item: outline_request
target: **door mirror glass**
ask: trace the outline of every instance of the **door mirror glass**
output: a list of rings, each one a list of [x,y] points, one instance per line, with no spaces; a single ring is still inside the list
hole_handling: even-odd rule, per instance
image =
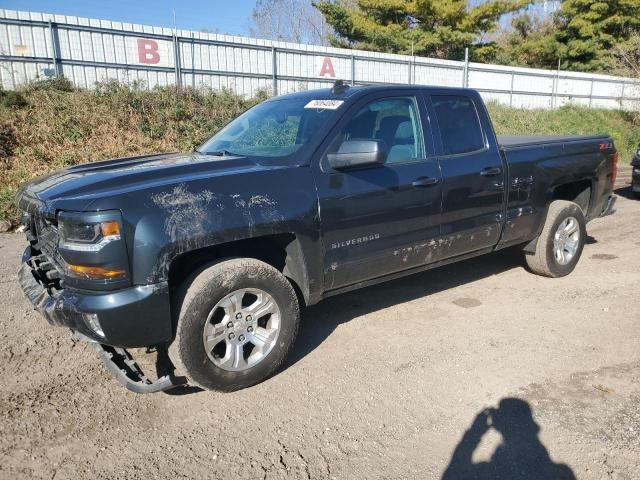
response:
[[[366,139],[354,139],[352,140],[346,140],[342,142],[337,152],[327,154],[327,158],[331,167],[335,169],[341,169],[365,165],[378,164],[384,164],[387,158],[387,153],[383,142],[378,140]]]

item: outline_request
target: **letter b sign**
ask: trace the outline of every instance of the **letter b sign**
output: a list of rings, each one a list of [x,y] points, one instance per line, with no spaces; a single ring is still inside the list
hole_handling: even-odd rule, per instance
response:
[[[148,39],[137,39],[138,53],[139,63],[150,64],[158,64],[160,61],[160,55],[158,51],[158,44],[156,41]]]

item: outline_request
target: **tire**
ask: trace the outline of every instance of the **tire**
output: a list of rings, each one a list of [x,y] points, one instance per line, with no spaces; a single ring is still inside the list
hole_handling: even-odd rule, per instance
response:
[[[535,254],[525,254],[526,262],[533,273],[543,276],[554,278],[564,277],[573,272],[581,257],[587,236],[585,219],[582,209],[575,203],[567,201],[558,200],[552,202],[549,207],[545,224],[541,233],[537,240]],[[571,236],[568,241],[571,245],[575,245],[575,251],[569,260],[568,250],[563,250],[564,254],[559,259],[556,253],[555,237],[559,227],[569,221],[573,219],[577,222],[576,231],[579,235],[577,242],[569,240],[575,240],[575,236]],[[568,246],[569,251],[574,247]]]
[[[186,376],[190,383],[206,390],[233,391],[257,384],[269,377],[282,365],[294,343],[298,332],[300,313],[296,294],[290,283],[278,270],[263,262],[253,259],[241,258],[224,260],[201,269],[186,281],[177,299],[179,312],[175,338],[169,349],[169,355],[175,367],[174,374]],[[234,308],[244,301],[251,305]],[[258,340],[265,340],[262,348],[258,347]],[[205,338],[211,341],[205,348]],[[269,308],[272,313],[262,315]],[[239,338],[247,343],[242,346]],[[251,310],[253,304],[257,310]]]

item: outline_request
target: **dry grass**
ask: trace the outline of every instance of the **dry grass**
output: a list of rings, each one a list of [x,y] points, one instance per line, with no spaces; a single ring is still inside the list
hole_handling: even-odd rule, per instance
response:
[[[0,100],[0,185],[0,218],[9,218],[15,222],[17,213],[12,204],[12,197],[19,184],[50,171],[85,162],[154,152],[189,151],[219,129],[231,119],[254,104],[257,100],[245,100],[227,91],[203,93],[188,89],[178,92],[173,88],[164,88],[148,91],[135,85],[129,86],[113,83],[100,84],[94,91],[68,89],[64,84],[39,82],[7,98],[7,91]],[[4,146],[12,147],[2,156]]]

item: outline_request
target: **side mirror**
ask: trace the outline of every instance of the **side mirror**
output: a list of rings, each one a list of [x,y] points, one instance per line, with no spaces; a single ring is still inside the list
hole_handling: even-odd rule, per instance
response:
[[[331,167],[335,169],[341,169],[358,166],[373,164],[385,164],[388,153],[382,141],[369,139],[359,140],[345,140],[340,146],[338,152],[327,154],[327,158]]]

